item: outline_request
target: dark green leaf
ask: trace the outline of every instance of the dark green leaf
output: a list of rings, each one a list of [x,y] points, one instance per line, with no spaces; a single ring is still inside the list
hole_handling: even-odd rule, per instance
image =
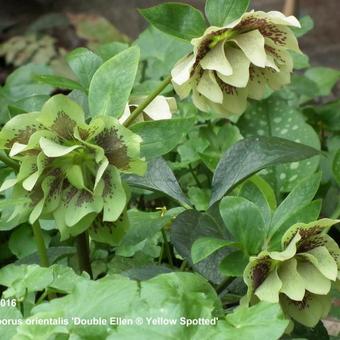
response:
[[[205,7],[205,12],[210,24],[214,26],[218,26],[220,27],[232,22],[242,16],[242,15],[247,9],[251,0],[207,0]]]
[[[140,13],[154,26],[160,30],[171,35],[187,40],[201,36],[206,28],[206,24],[203,16],[201,12],[190,5],[179,3],[166,3],[145,9],[140,9]]]
[[[212,186],[212,196],[210,205],[221,199],[222,197],[239,183],[251,175],[260,170],[273,165],[306,159],[319,154],[319,151],[308,146],[280,138],[272,137],[250,137],[235,144],[224,154],[218,164],[214,174]]]
[[[195,122],[195,118],[189,118],[185,119],[174,119],[154,121],[150,121],[138,123],[132,126],[131,130],[142,137],[143,141],[141,145],[141,155],[147,159],[155,158],[164,155],[170,151],[180,142],[182,138],[190,129]]]
[[[222,274],[226,276],[241,277],[243,274],[245,268],[249,261],[249,258],[241,251],[236,251],[229,254],[224,258],[220,264],[220,270]]]
[[[149,162],[147,171],[144,176],[130,175],[124,175],[123,177],[129,185],[142,188],[148,190],[161,192],[178,201],[182,203],[190,206],[190,201],[186,198],[181,189],[172,171],[167,164],[166,161],[161,158],[157,158],[159,159],[154,159]]]

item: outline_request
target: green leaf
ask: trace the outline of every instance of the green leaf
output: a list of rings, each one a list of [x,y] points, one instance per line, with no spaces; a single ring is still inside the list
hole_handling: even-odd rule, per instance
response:
[[[301,26],[301,28],[292,27],[291,29],[292,29],[295,34],[297,38],[299,38],[303,36],[314,28],[314,22],[312,18],[310,16],[306,15],[299,19]]]
[[[334,157],[333,162],[332,169],[334,177],[339,185],[340,185],[340,150],[338,150]]]
[[[188,191],[188,196],[190,200],[198,211],[205,211],[208,209],[209,203],[210,194],[211,194],[209,189],[200,188],[195,186],[191,186]]]
[[[230,240],[231,236],[226,229],[220,216],[218,216],[219,212],[217,208],[213,207],[208,212],[202,213],[192,210],[187,210],[178,215],[172,225],[170,232],[171,241],[179,255],[191,264],[192,264],[191,251],[193,243],[198,239],[204,237],[208,237],[217,239]],[[219,284],[223,279],[218,268],[219,264],[224,257],[230,252],[229,248],[222,248],[197,264],[193,264],[193,268],[214,283]]]
[[[279,137],[307,145],[316,149],[320,149],[320,142],[319,137],[312,127],[305,122],[305,118],[300,111],[297,104],[289,102],[284,98],[282,98],[276,94],[267,99],[260,102],[254,103],[241,119],[239,123],[240,129],[244,136],[252,136],[256,135],[260,136]],[[291,191],[296,184],[307,176],[315,172],[319,165],[320,157],[316,157],[303,161],[296,161],[290,164],[281,164],[273,168],[267,169],[260,174],[274,187],[276,191],[287,192]],[[305,88],[313,88],[308,83]],[[302,92],[302,89],[297,92]]]
[[[326,126],[328,130],[333,131],[340,131],[340,100],[334,100],[336,101],[329,102],[321,106],[315,107],[313,107],[313,111],[318,115],[318,119],[320,119]]]
[[[192,246],[191,252],[191,256],[193,264],[197,264],[196,263],[201,261],[206,258],[213,253],[222,248],[235,245],[235,242],[225,240],[216,238],[208,237],[203,237],[196,240],[195,240]]]
[[[72,90],[80,90],[84,91],[84,90],[83,86],[79,83],[71,79],[66,78],[62,76],[48,75],[38,75],[40,76],[35,76],[35,80],[40,83],[42,83],[50,85],[56,88]]]
[[[206,28],[206,24],[203,16],[201,12],[190,5],[178,3],[166,3],[145,9],[140,9],[140,13],[154,26],[160,30],[171,35],[187,40],[201,36]]]
[[[305,76],[315,82],[318,86],[319,90],[319,94],[322,96],[326,96],[330,95],[333,88],[339,80],[340,78],[340,71],[331,68],[323,67],[313,67],[315,68],[311,68],[306,71]]]
[[[282,335],[288,324],[288,320],[285,319],[279,305],[261,302],[252,307],[240,307],[233,313],[227,316],[226,319],[229,323],[225,330],[227,334],[229,327],[231,332],[229,333],[230,339],[251,339],[249,338],[258,339],[277,339]]]
[[[293,190],[290,193],[275,211],[272,219],[272,223],[271,236],[275,233],[291,215],[312,201],[319,187],[321,179],[321,173],[317,173],[309,176],[295,186]]]
[[[205,7],[205,12],[210,24],[214,26],[220,27],[232,22],[242,16],[242,15],[247,9],[251,0],[207,0]]]
[[[226,227],[233,236],[234,240],[239,241],[245,253],[250,255],[254,255],[258,253],[262,247],[266,236],[266,231],[265,224],[260,209],[253,203],[242,197],[227,196],[220,202],[220,212]]]
[[[227,255],[222,261],[219,268],[222,274],[226,276],[241,277],[243,274],[245,268],[249,261],[249,258],[241,251],[236,251]]]
[[[210,206],[219,200],[239,183],[246,178],[260,170],[273,165],[305,159],[319,154],[319,151],[308,146],[280,138],[272,137],[252,137],[242,140],[235,144],[228,150],[224,154],[218,164],[213,177],[212,188],[212,197],[210,202]]]
[[[117,54],[128,48],[130,46],[126,43],[118,42],[119,41],[114,41],[109,43],[103,44],[97,47],[95,51],[101,58],[105,61],[111,58]]]
[[[134,175],[124,175],[123,177],[129,185],[149,190],[161,192],[176,200],[181,203],[183,203],[190,206],[190,202],[187,198],[183,193],[172,171],[167,164],[166,161],[161,158],[157,158],[159,159],[154,159],[149,162],[147,171],[143,177]]]
[[[138,47],[131,47],[114,56],[99,67],[94,74],[89,87],[89,107],[92,115],[108,115],[118,117],[122,114],[126,105],[133,86],[137,71],[139,60],[139,51]]]
[[[0,329],[0,337],[3,339],[12,339],[12,338],[16,333],[16,329],[17,327],[16,320],[19,324],[20,320],[21,322],[22,316],[20,312],[17,307],[11,306],[5,306],[0,308],[0,320],[13,320],[13,324],[9,323],[5,325],[4,323]]]
[[[36,244],[31,225],[25,224],[17,228],[13,231],[10,237],[8,245],[12,253],[19,259],[23,258],[34,253],[36,250]],[[46,247],[49,245],[51,238],[45,231],[42,234]]]
[[[66,55],[66,59],[70,67],[74,73],[78,78],[81,85],[86,89],[89,87],[92,77],[103,61],[100,57],[91,51],[86,48],[77,48]]]
[[[194,117],[185,119],[174,119],[142,122],[135,124],[131,127],[131,130],[142,137],[143,141],[141,145],[141,157],[145,157],[147,159],[155,158],[164,155],[173,149],[180,142],[182,138],[193,125],[195,121]]]

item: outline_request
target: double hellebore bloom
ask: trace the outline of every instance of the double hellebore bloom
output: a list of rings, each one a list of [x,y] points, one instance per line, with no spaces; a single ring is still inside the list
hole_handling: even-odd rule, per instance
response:
[[[187,97],[192,90],[193,103],[201,110],[207,112],[214,112],[221,115],[239,115],[245,111],[248,97],[257,100],[263,98],[265,89],[268,84],[272,90],[277,90],[283,85],[290,82],[290,74],[293,68],[293,62],[288,50],[300,52],[297,41],[289,26],[300,27],[298,20],[294,16],[287,17],[279,12],[256,12],[252,11],[244,14],[241,18],[223,27],[209,27],[202,36],[191,41],[194,48],[193,52],[179,61],[172,70],[172,81],[175,90],[181,98]]]
[[[117,220],[126,206],[126,194],[121,181],[120,172],[126,172],[142,175],[145,170],[145,163],[140,157],[140,150],[141,138],[120,124],[115,118],[107,116],[94,117],[87,125],[85,121],[85,116],[80,106],[65,96],[57,95],[47,101],[40,112],[21,114],[13,118],[5,125],[0,133],[0,149],[9,150],[9,156],[19,161],[20,169],[15,178],[6,179],[0,190],[7,190],[6,195],[13,199],[20,198],[26,198],[26,203],[3,213],[2,218],[8,222],[14,221],[19,223],[28,220],[32,224],[39,218],[54,218],[63,238],[78,234],[89,227],[99,213],[103,221],[113,222]]]
[[[248,287],[248,298],[252,303],[258,300],[276,303],[280,303],[285,314],[289,317],[308,327],[314,327],[320,319],[327,315],[331,306],[331,300],[329,294],[332,283],[340,279],[340,250],[336,242],[326,233],[329,227],[339,222],[339,220],[323,219],[308,224],[298,223],[292,226],[284,235],[282,241],[282,251],[262,252],[257,256],[251,259],[244,272],[244,279]]]

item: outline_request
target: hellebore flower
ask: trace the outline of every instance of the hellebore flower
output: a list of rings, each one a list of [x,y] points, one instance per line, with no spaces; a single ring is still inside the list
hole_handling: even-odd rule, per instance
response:
[[[9,150],[9,156],[19,161],[20,167],[19,171],[15,178],[7,179],[1,187],[0,192],[9,189],[6,194],[15,199],[24,197],[28,200],[24,205],[15,207],[13,211],[4,211],[2,218],[8,222],[15,221],[20,223],[28,220],[32,224],[39,218],[54,218],[63,238],[78,234],[88,228],[97,215],[101,212],[103,221],[112,222],[117,220],[126,206],[126,195],[119,172],[133,173],[142,175],[146,167],[145,163],[140,157],[140,150],[141,138],[120,124],[115,118],[107,116],[94,117],[87,125],[84,113],[81,107],[64,95],[56,95],[47,101],[40,112],[36,112],[17,115],[4,126],[0,133],[0,149]]]
[[[192,92],[193,104],[202,111],[209,112],[214,112],[221,115],[239,115],[245,111],[248,97],[257,100],[263,98],[266,86],[276,90],[290,82],[290,74],[293,68],[293,62],[288,50],[300,52],[297,41],[289,26],[300,27],[298,20],[294,16],[286,17],[282,13],[274,11],[267,13],[260,11],[256,12],[252,11],[244,14],[241,18],[223,27],[209,27],[201,37],[192,39],[191,44],[195,47],[192,53],[179,60],[171,72],[174,89],[181,98],[187,97]]]
[[[161,96],[157,96],[144,110],[142,114],[134,121],[139,122],[149,120],[156,120],[171,119],[173,113],[177,110],[177,106],[175,98]],[[123,115],[119,119],[119,123],[124,123],[128,118],[133,110],[139,105],[145,101],[146,97],[144,96],[137,97],[132,97],[129,104],[126,105]]]
[[[244,272],[244,280],[248,287],[248,299],[252,302],[258,300],[281,304],[284,313],[289,317],[308,327],[314,327],[320,319],[327,315],[331,306],[331,300],[329,294],[332,283],[340,279],[340,250],[336,242],[326,233],[329,227],[339,222],[339,220],[323,219],[308,224],[298,223],[292,226],[285,234],[282,239],[282,252],[273,251],[273,252],[264,251],[251,259]]]

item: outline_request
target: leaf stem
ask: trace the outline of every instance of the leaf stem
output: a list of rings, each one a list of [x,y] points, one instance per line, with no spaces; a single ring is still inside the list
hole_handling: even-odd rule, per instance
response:
[[[9,158],[5,153],[1,151],[0,154],[0,161],[7,165],[7,166],[12,168],[15,172],[18,172],[19,170],[19,166],[17,162]]]
[[[86,231],[77,236],[76,241],[77,252],[78,258],[79,268],[81,272],[83,271],[87,272],[90,276],[91,278],[93,277],[89,253],[90,253],[89,246],[89,240],[87,232]]]
[[[48,267],[49,265],[49,261],[46,247],[42,232],[40,225],[38,221],[37,221],[33,223],[32,227],[35,240],[40,260],[40,265],[43,267]]]
[[[162,82],[145,100],[142,104],[138,105],[138,107],[132,111],[131,115],[130,115],[124,123],[125,128],[126,127],[130,126],[144,109],[160,94],[171,81],[171,75],[168,75]]]
[[[164,229],[163,227],[161,231],[163,238],[164,249],[167,255],[168,260],[171,267],[173,267],[174,266],[170,249],[166,234]]]

